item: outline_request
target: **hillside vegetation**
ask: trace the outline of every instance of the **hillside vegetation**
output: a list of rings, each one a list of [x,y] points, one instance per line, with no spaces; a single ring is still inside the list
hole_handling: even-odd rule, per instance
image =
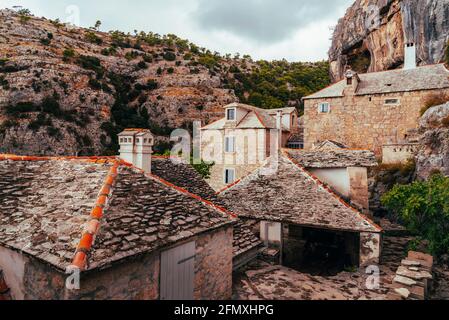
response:
[[[67,26],[56,21],[33,17],[26,9],[19,12],[0,10],[0,152],[23,154],[116,154],[118,150],[116,134],[127,127],[149,128],[158,136],[156,150],[160,152],[167,148],[167,137],[173,128],[190,128],[193,121],[198,120],[208,123],[222,117],[222,107],[228,103],[239,101],[265,108],[276,108],[290,106],[301,108],[301,98],[329,84],[327,62],[309,63],[289,63],[285,61],[254,61],[248,56],[220,55],[173,35],[162,36],[151,32],[136,32],[130,34],[119,31],[100,32],[101,21],[90,29]]]

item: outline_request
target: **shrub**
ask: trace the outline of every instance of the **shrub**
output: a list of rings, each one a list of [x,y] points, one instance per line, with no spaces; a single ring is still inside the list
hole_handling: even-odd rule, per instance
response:
[[[194,163],[193,158],[191,162],[193,167],[193,168],[198,172],[203,179],[209,179],[211,175],[211,170],[215,163],[207,163],[202,160],[201,161],[199,164]]]
[[[389,192],[382,197],[382,202],[388,209],[402,220],[410,231],[421,237],[429,242],[429,249],[430,253],[437,255],[445,254],[449,253],[449,178],[438,174],[430,177],[428,181],[417,181],[409,185],[397,185]]]
[[[85,35],[85,39],[91,43],[98,44],[96,45],[101,45],[103,42],[103,40],[93,32],[91,31],[87,31]]]
[[[92,70],[96,72],[98,77],[102,77],[104,73],[104,70],[101,64],[101,62],[97,57],[81,55],[82,56],[78,57],[77,63],[83,68],[88,70]]]
[[[173,74],[174,73],[174,69],[175,68],[171,67],[167,69],[168,74]]]
[[[432,94],[426,98],[424,107],[421,110],[421,116],[423,116],[426,112],[428,110],[433,107],[438,106],[444,104],[449,101],[449,95],[445,94]]]
[[[91,88],[95,90],[100,90],[102,87],[102,85],[97,79],[91,78],[88,83]]]
[[[168,61],[175,61],[176,59],[176,54],[174,52],[168,51],[164,53],[163,58]]]
[[[68,61],[72,58],[75,57],[75,50],[72,48],[68,48],[63,51],[63,59],[64,61]]]
[[[9,90],[10,86],[9,88],[9,83],[7,79],[3,76],[0,76],[0,87],[1,87],[5,90]]]
[[[29,9],[25,9],[25,8],[18,11],[20,22],[23,24],[27,23],[31,18],[31,13]]]
[[[145,61],[141,60],[143,61],[141,61],[137,64],[137,68],[140,69],[147,69],[148,67]]]
[[[157,74],[160,75],[162,75],[163,71],[163,70],[160,66],[157,70]]]
[[[148,90],[154,90],[158,88],[158,82],[156,80],[152,79],[151,79],[147,81],[147,86]]]

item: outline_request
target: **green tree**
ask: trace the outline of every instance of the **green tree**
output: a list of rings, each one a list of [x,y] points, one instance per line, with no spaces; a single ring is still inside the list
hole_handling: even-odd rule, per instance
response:
[[[103,23],[99,20],[97,20],[94,26],[94,29],[98,31],[99,31],[100,28],[102,24]]]
[[[397,185],[389,192],[382,197],[382,202],[390,211],[406,224],[407,229],[429,242],[429,251],[433,254],[437,255],[449,253],[449,178],[440,174],[436,174],[430,177],[428,181],[417,181],[409,185]]]

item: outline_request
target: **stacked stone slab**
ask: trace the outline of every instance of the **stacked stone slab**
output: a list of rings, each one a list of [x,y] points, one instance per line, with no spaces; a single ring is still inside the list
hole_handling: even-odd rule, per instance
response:
[[[432,287],[433,277],[432,273],[433,265],[433,257],[429,255],[422,253],[410,251],[407,258],[402,261],[393,280],[393,286],[391,291],[386,298],[389,300],[425,300]]]

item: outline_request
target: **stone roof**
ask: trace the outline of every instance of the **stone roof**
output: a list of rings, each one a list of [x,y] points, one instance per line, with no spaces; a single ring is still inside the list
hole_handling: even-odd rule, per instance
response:
[[[425,90],[449,88],[449,72],[443,64],[437,64],[435,65],[423,66],[408,70],[400,69],[380,72],[376,72],[363,74],[359,74],[360,81],[355,95],[364,95],[381,94]],[[317,99],[326,98],[343,97],[346,86],[346,78],[316,93],[306,97],[303,99]]]
[[[302,226],[353,232],[382,232],[381,228],[376,225],[354,208],[350,206],[323,184],[315,177],[298,164],[286,154],[282,153],[279,157],[276,173],[267,174],[268,164],[229,188],[219,193],[231,211],[238,212],[240,216],[245,218],[297,224]]]
[[[378,165],[378,162],[375,155],[372,151],[364,150],[342,149],[312,150],[314,151],[296,150],[289,149],[285,152],[302,166],[306,168],[336,168],[359,167],[374,167]]]
[[[276,120],[274,116],[277,111],[283,111],[283,114],[288,114],[297,110],[294,108],[272,109],[263,109],[249,105],[238,103],[234,103],[223,107],[228,108],[232,107],[244,109],[248,112],[246,116],[235,126],[235,128],[242,129],[254,128],[271,129],[277,129]],[[203,127],[202,130],[221,130],[226,128],[227,120],[224,118]],[[288,131],[285,127],[284,130]]]
[[[152,157],[152,173],[162,178],[167,181],[203,198],[225,208],[225,205],[223,201],[203,178],[195,171],[191,165],[180,162],[176,163],[167,157]],[[246,252],[263,243],[261,241],[251,230],[253,225],[245,221],[239,219],[234,226],[234,241],[233,239],[234,256],[237,256]]]
[[[202,198],[172,184],[154,175],[149,175],[125,162],[110,158],[44,158],[9,156],[0,156],[0,245],[31,255],[63,271],[71,265],[83,270],[106,266],[131,256],[159,249],[186,238],[224,226],[235,222],[232,213]]]

